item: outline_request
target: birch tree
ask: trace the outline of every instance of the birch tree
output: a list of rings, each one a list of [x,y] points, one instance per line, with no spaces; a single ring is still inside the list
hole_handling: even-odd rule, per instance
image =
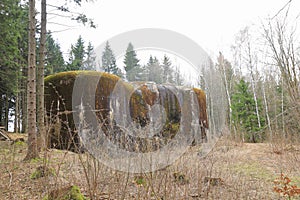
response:
[[[264,32],[263,36],[269,48],[269,56],[271,59],[271,64],[276,66],[280,73],[282,81],[281,80],[282,94],[282,102],[281,106],[282,114],[281,112],[283,122],[282,126],[282,131],[286,136],[286,132],[284,127],[289,128],[289,131],[296,134],[299,133],[299,129],[298,124],[300,117],[300,95],[299,91],[300,57],[300,49],[299,40],[297,40],[297,35],[299,34],[299,30],[297,30],[296,25],[292,25],[287,23],[294,20],[290,20],[288,10],[283,14],[283,18],[280,14],[274,18],[269,20],[267,24],[263,24],[263,28]],[[284,91],[287,91],[288,97],[287,102],[289,106],[289,110],[285,115],[284,102]],[[285,126],[285,121],[289,122],[288,126]],[[284,118],[286,114],[286,120]]]
[[[270,118],[269,113],[269,108],[268,104],[267,97],[265,89],[266,80],[265,79],[262,85],[262,90],[264,103],[266,116],[268,127],[271,140],[273,136],[273,135],[272,131]]]
[[[232,120],[232,106],[231,99],[233,76],[234,76],[233,69],[229,61],[225,59],[222,53],[220,51],[219,53],[217,67],[221,75],[222,79],[225,89],[228,106],[229,112],[228,118],[229,126],[230,131],[231,131],[232,125],[231,126]],[[234,129],[235,134],[236,134],[236,130]]]
[[[240,43],[236,46],[238,47],[237,51],[239,51],[238,55],[240,56],[239,62],[241,62],[237,65],[242,66],[244,66],[247,70],[249,74],[250,82],[253,96],[255,104],[255,110],[257,117],[257,122],[260,129],[262,127],[260,122],[261,122],[260,118],[261,118],[259,111],[258,104],[258,100],[256,88],[257,77],[255,76],[259,73],[257,73],[257,63],[258,65],[257,55],[258,51],[255,47],[254,41],[250,32],[250,28],[246,27],[240,31],[238,36]],[[240,67],[240,71],[242,71],[242,67]]]

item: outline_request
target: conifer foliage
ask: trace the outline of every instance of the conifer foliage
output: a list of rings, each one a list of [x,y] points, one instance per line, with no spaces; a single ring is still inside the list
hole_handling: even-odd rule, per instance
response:
[[[258,142],[260,138],[261,139],[257,133],[262,128],[259,128],[258,121],[256,113],[256,107],[255,102],[253,96],[250,91],[249,87],[249,83],[248,83],[243,79],[242,78],[236,86],[236,90],[232,96],[232,106],[231,104],[232,112],[232,116],[233,124],[236,126],[237,130],[241,130],[245,134],[244,139],[249,142]],[[258,107],[260,112],[262,111],[262,106],[260,100],[258,103]],[[264,124],[264,118],[259,119],[261,120],[261,124]]]
[[[141,76],[142,70],[139,63],[139,58],[138,60],[137,55],[132,44],[133,43],[129,43],[127,48],[124,60],[124,64],[125,64],[124,68],[126,72],[126,77],[128,81],[136,81],[141,79]]]
[[[116,59],[114,54],[112,50],[108,41],[107,40],[105,48],[102,54],[102,67],[106,73],[107,72],[113,74],[118,75],[118,68],[116,64]]]

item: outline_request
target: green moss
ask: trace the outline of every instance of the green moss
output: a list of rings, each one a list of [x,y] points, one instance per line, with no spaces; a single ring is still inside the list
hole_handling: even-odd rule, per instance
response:
[[[180,123],[172,123],[171,126],[171,131],[176,133],[177,132],[179,131],[180,127]]]
[[[30,160],[30,163],[38,163],[43,161],[43,159],[41,158],[34,158]]]
[[[131,95],[130,102],[130,113],[132,118],[136,123],[140,123],[142,126],[142,127],[146,125],[147,124],[149,120],[148,115],[149,109],[148,111],[148,106],[143,97],[139,88]]]
[[[154,91],[153,93],[151,90],[150,91],[146,85],[142,85],[140,88],[140,89],[142,93],[142,97],[148,105],[152,106],[156,100],[157,99],[157,95]]]
[[[37,179],[43,177],[42,174],[42,172],[40,171],[35,171],[31,174],[30,178],[33,179]]]
[[[126,82],[119,82],[120,78],[114,75],[106,73],[93,71],[69,71],[51,75],[45,78],[45,103],[48,116],[51,114],[52,120],[49,124],[53,124],[49,136],[50,146],[59,149],[65,149],[77,152],[81,150],[76,147],[80,146],[80,140],[75,129],[72,110],[72,92],[77,75],[82,75],[93,78],[100,78],[95,91],[90,91],[95,93],[95,110],[97,110],[96,115],[99,119],[99,123],[103,124],[102,128],[105,130],[106,125],[110,125],[110,100],[112,92],[114,91],[117,83],[121,85],[125,91],[125,94],[131,94],[129,105],[130,107],[130,114],[133,120],[142,127],[145,127],[149,122],[149,107],[153,106],[155,102],[160,103],[164,108],[166,116],[166,121],[161,134],[167,136],[165,137],[170,138],[177,133],[180,126],[181,110],[180,104],[174,93],[167,87],[162,85],[158,85],[159,95],[150,89],[147,84],[142,83],[140,87],[135,90],[134,84]],[[199,89],[194,89],[194,90],[198,97],[199,105],[205,108],[203,112],[200,112],[199,121],[204,124],[205,127],[208,127],[206,111],[205,93]],[[94,88],[83,86],[82,90],[94,90]],[[58,119],[54,117],[58,115]]]
[[[45,196],[43,199],[44,200],[87,200],[87,199],[81,192],[79,187],[77,186],[71,186],[69,187],[68,187],[57,190],[50,192],[50,194]]]
[[[31,174],[30,178],[33,179],[37,179],[42,177],[51,176],[55,176],[55,170],[51,168],[49,168],[45,166],[40,166]]]
[[[54,123],[50,122],[49,124],[54,124],[49,135],[50,147],[54,147],[58,149],[65,149],[77,152],[81,150],[76,147],[80,146],[79,137],[75,131],[75,127],[73,118],[72,107],[72,93],[75,81],[78,75],[82,75],[90,77],[101,77],[98,83],[97,88],[95,94],[95,109],[102,111],[96,113],[99,119],[106,119],[109,113],[109,97],[114,88],[116,83],[121,79],[114,75],[106,73],[93,71],[69,71],[67,72],[63,72],[51,75],[45,78],[45,101],[46,109],[48,116],[59,116],[59,120]],[[94,89],[92,88],[82,88],[85,90]]]
[[[21,140],[17,141],[13,143],[15,146],[22,147],[26,145],[27,144],[23,141],[19,141]]]
[[[72,71],[68,72],[62,72],[57,74],[51,75],[45,78],[45,101],[46,109],[48,116],[53,116],[57,116],[59,112],[68,111],[72,111],[72,94],[74,83],[76,77],[79,73],[79,71]],[[74,129],[73,116],[71,112],[69,113],[59,115],[59,122],[56,123],[61,125],[60,131],[56,132],[57,130],[53,129],[51,133],[49,134],[50,136],[49,140],[51,144],[68,145],[69,140],[64,138],[70,138],[64,136],[69,135],[69,128]],[[48,123],[53,125],[53,122]]]
[[[134,176],[134,181],[137,185],[146,186],[146,181],[143,176],[136,176],[135,178]]]
[[[49,82],[57,79],[61,79],[67,76],[69,77],[71,76],[76,77],[78,75],[79,71],[69,71],[67,72],[62,72],[55,74],[50,75],[46,77],[45,77],[44,81],[47,82]]]
[[[120,78],[114,75],[106,73],[102,73],[98,72],[101,77],[98,83],[95,93],[95,110],[101,110],[95,114],[98,116],[99,120],[108,119],[110,108],[110,96],[114,90],[117,83],[120,79]]]

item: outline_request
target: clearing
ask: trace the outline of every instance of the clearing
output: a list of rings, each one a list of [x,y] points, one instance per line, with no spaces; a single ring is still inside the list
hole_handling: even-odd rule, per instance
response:
[[[223,138],[206,157],[200,157],[198,153],[200,147],[193,147],[172,165],[164,169],[152,173],[140,174],[131,174],[115,171],[96,161],[86,153],[78,154],[66,151],[51,149],[41,153],[41,158],[27,162],[21,161],[25,156],[27,148],[26,143],[22,142],[13,143],[5,141],[0,141],[0,199],[18,199],[41,199],[52,191],[64,187],[74,185],[78,186],[83,194],[90,199],[207,199],[287,199],[274,192],[274,181],[282,173],[286,175],[293,181],[289,184],[300,186],[300,145],[280,143],[273,144],[265,143],[252,144],[246,143],[236,143]],[[35,170],[42,165],[48,172],[43,172],[42,177],[36,176]],[[300,199],[299,195],[292,198]]]

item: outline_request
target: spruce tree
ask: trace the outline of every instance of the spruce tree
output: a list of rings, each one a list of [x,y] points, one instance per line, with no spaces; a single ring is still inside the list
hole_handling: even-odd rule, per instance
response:
[[[37,128],[36,119],[36,41],[35,36],[36,26],[35,21],[36,23],[35,16],[35,0],[29,0],[29,30],[28,39],[29,43],[28,50],[28,76],[27,81],[28,79],[27,90],[27,110],[28,138],[27,142],[28,144],[26,158],[25,156],[24,160],[30,160],[34,158],[38,158],[39,154],[37,140],[37,133],[36,126]]]
[[[173,80],[174,84],[179,85],[183,85],[184,84],[184,80],[182,76],[178,66],[175,67],[174,76],[174,82]]]
[[[172,64],[169,58],[165,54],[164,56],[162,66],[163,71],[163,75],[162,79],[163,83],[172,83],[173,81],[173,71],[171,67]]]
[[[86,58],[83,64],[84,71],[85,70],[95,70],[96,62],[95,64],[96,57],[94,53],[94,48],[90,41],[87,47],[86,54]]]
[[[81,36],[80,35],[75,45],[71,45],[71,49],[70,54],[69,63],[67,67],[68,70],[78,70],[83,69],[83,64],[85,56],[85,51],[84,42]]]
[[[158,59],[155,57],[150,56],[149,60],[146,67],[147,68],[148,76],[148,81],[152,81],[158,84],[161,84],[163,81],[163,69],[162,69]]]
[[[232,112],[232,117],[233,123],[236,127],[239,131],[240,130],[246,134],[244,139],[249,142],[257,142],[259,138],[257,132],[260,131],[260,130],[257,119],[255,102],[253,96],[249,90],[249,83],[245,82],[245,80],[241,79],[239,83],[236,86],[236,90],[232,96],[232,106],[231,104]],[[259,110],[261,113],[262,107],[261,102],[259,101]],[[265,123],[263,118],[260,118],[261,124]]]
[[[125,65],[124,68],[126,72],[126,77],[128,81],[133,81],[140,80],[141,78],[142,69],[141,68],[139,64],[139,59],[137,59],[137,55],[132,44],[130,43],[129,42],[126,52],[124,62]]]
[[[110,46],[108,41],[107,40],[105,48],[102,54],[102,67],[106,73],[107,72],[113,74],[118,75],[119,71],[118,72],[118,68],[116,64],[116,59],[112,50]]]
[[[47,35],[46,42],[46,46],[45,69],[45,74],[46,76],[51,74],[61,72],[66,70],[65,62],[63,56],[60,46],[53,38],[51,34],[51,32],[50,31]]]
[[[28,5],[22,5],[19,0],[3,0],[0,4],[0,126],[5,126],[6,130],[8,128],[9,114],[9,110],[13,109],[16,102],[15,100],[16,96],[23,94],[25,91],[20,89],[19,87],[24,80],[25,83],[25,77],[21,77],[22,72],[26,72],[27,59],[28,51],[27,53],[28,45]],[[22,66],[24,68],[21,73]]]

